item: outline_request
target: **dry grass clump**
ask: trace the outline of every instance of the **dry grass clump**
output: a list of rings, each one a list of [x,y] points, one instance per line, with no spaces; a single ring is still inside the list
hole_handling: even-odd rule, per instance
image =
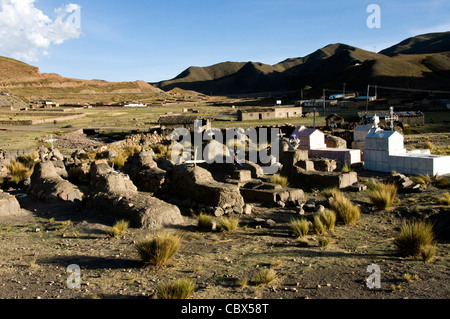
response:
[[[319,215],[315,215],[317,216],[314,216],[313,224],[313,228],[314,232],[318,235],[323,235],[325,231],[325,227],[320,216]]]
[[[322,190],[322,194],[328,199],[332,197],[335,197],[341,195],[341,191],[336,187],[332,188],[326,188]]]
[[[341,172],[344,173],[349,173],[353,171],[353,170],[346,162],[342,168]]]
[[[432,181],[432,179],[427,173],[426,175],[422,174],[418,174],[418,175],[410,177],[411,181],[415,182],[414,183],[422,185],[425,188],[427,188]]]
[[[170,300],[175,299],[185,300],[190,298],[194,292],[196,287],[195,283],[192,279],[184,278],[165,284],[159,285],[157,288],[157,295],[158,299]]]
[[[26,178],[32,175],[32,169],[29,168],[25,166],[25,165],[18,161],[13,161],[12,163],[7,166],[8,172],[11,182],[18,184]]]
[[[150,265],[157,266],[163,266],[175,255],[179,248],[181,243],[181,238],[180,236],[165,232],[158,234],[155,238],[147,238],[139,242],[135,246],[137,252],[142,261]]]
[[[109,236],[114,238],[119,236],[126,232],[126,230],[128,230],[129,225],[129,221],[124,220],[120,220],[116,222],[111,229],[107,231],[107,233]]]
[[[369,198],[374,205],[379,209],[383,210],[389,208],[394,202],[397,195],[398,190],[396,185],[392,184],[387,184],[374,181],[371,181],[368,186],[368,194]]]
[[[39,155],[37,151],[35,151],[30,154],[23,156],[17,159],[20,162],[26,167],[29,169],[32,169],[39,160]]]
[[[221,229],[227,232],[231,232],[235,231],[238,227],[240,220],[239,218],[235,217],[226,217],[222,216],[218,218],[218,223]]]
[[[337,219],[345,225],[350,225],[358,221],[359,221],[361,213],[360,207],[352,203],[350,199],[343,194],[343,193],[339,191],[334,196],[329,199],[330,203],[330,209],[336,213]]]
[[[211,215],[204,214],[203,212],[199,214],[198,221],[198,226],[199,230],[208,231],[212,230],[213,223],[213,219]]]
[[[318,239],[318,243],[320,247],[325,248],[329,246],[331,239],[328,237],[321,237]]]
[[[450,204],[450,193],[448,192],[446,192],[443,196],[443,197],[438,198],[438,202],[440,205],[444,205],[449,206]]]
[[[275,270],[268,268],[264,268],[266,269],[262,269],[257,272],[254,277],[254,282],[258,285],[267,285],[274,281],[276,279],[277,275],[275,271]]]
[[[309,228],[310,228],[309,224],[307,220],[303,218],[299,219],[293,219],[290,221],[290,225],[294,235],[300,238],[306,236],[309,232]]]
[[[445,176],[436,176],[435,179],[435,186],[439,188],[448,188],[450,185],[450,178]]]
[[[419,256],[423,253],[434,254],[433,250],[429,248],[432,244],[434,240],[433,224],[425,221],[415,221],[407,222],[403,221],[400,232],[396,238],[394,239],[394,243],[398,250],[401,255],[407,256],[411,256],[415,257]]]
[[[274,184],[280,185],[284,187],[289,187],[289,185],[288,178],[280,175],[278,174],[274,174],[276,175],[272,175],[269,179],[268,182]]]
[[[432,153],[435,148],[435,145],[431,142],[430,141],[426,141],[424,144],[424,148],[430,150]]]
[[[324,227],[328,230],[332,230],[335,226],[336,220],[336,213],[328,209],[325,209],[325,210],[319,213],[318,215],[320,218]]]

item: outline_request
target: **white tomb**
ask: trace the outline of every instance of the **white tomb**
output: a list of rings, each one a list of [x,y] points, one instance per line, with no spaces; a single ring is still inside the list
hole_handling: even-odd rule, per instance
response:
[[[291,136],[291,140],[295,145],[294,147],[301,150],[308,150],[311,157],[319,157],[337,160],[344,164],[350,165],[361,162],[361,152],[360,150],[328,148],[325,141],[325,134],[319,130],[315,129],[308,129],[303,126],[299,126]]]
[[[416,175],[420,174],[433,176],[437,174],[444,175],[450,173],[450,156],[431,155],[428,151],[416,150],[408,152],[404,147],[404,137],[399,132],[394,131],[372,130],[366,137],[366,142],[364,154],[365,160],[364,169],[381,172],[388,172],[395,171],[404,174]]]

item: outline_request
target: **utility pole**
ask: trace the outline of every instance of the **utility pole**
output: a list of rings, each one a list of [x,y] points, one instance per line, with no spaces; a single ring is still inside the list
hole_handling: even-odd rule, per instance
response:
[[[369,97],[370,89],[370,85],[368,85],[366,100],[367,100],[366,103],[366,112],[368,112],[369,104]]]
[[[343,83],[343,93],[345,99],[346,88],[346,84],[348,83]]]
[[[325,98],[326,90],[325,88],[323,91],[323,111],[324,111],[323,115],[325,116],[326,112],[326,102]]]

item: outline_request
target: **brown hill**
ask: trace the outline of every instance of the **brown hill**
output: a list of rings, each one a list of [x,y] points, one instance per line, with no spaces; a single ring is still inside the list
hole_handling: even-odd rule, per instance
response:
[[[332,44],[320,49],[305,57],[291,58],[274,65],[251,62],[244,63],[230,62],[215,65],[204,68],[197,67],[188,69],[172,80],[160,82],[154,85],[166,91],[176,87],[216,95],[233,95],[266,92],[298,91],[302,88],[309,86],[320,90],[324,88],[333,89],[340,89],[345,81],[352,90],[364,91],[368,84],[426,89],[447,89],[450,85],[449,65],[450,67],[449,53],[441,50],[447,50],[449,33],[441,33],[418,36],[407,40],[385,52],[392,54],[375,53],[340,43]]]
[[[68,78],[55,74],[41,73],[38,68],[16,60],[4,57],[0,57],[0,91],[8,91],[27,101],[50,99],[60,103],[90,103],[102,101],[113,101],[113,102],[134,100],[149,99],[165,94],[166,93],[144,81],[126,82],[110,82],[99,80],[85,80]]]

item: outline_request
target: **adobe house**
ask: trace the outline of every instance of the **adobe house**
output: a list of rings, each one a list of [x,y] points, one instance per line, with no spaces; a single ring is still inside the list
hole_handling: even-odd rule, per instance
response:
[[[303,116],[303,107],[278,107],[276,108],[266,108],[254,109],[238,110],[237,114],[238,118],[238,121],[245,121],[264,120],[286,118],[295,118]]]
[[[163,116],[159,118],[158,123],[160,125],[162,133],[168,134],[172,133],[176,129],[181,128],[185,128],[192,132],[195,127],[195,120],[202,120],[202,126],[210,126],[212,119],[195,116],[176,115],[172,116],[170,115],[168,116]]]

